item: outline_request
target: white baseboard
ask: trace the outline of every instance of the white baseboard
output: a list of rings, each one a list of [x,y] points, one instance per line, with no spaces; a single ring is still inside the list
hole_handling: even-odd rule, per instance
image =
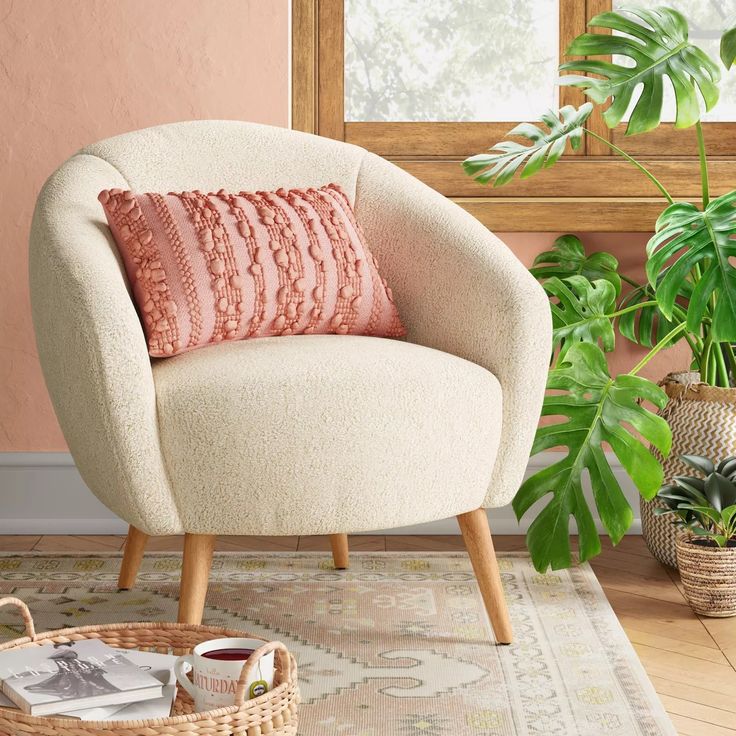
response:
[[[0,534],[119,534],[127,532],[127,525],[97,500],[86,487],[78,473],[69,453],[0,453]],[[510,506],[489,510],[489,516],[494,534],[517,534],[526,532],[531,517],[529,513],[519,525]],[[377,530],[371,533],[401,534],[458,534],[459,530],[455,518],[389,530]],[[609,462],[634,511],[634,521],[629,534],[641,534],[641,526],[637,491],[615,457],[609,455]],[[558,455],[553,452],[541,453],[530,460],[527,470],[528,475],[551,463]]]

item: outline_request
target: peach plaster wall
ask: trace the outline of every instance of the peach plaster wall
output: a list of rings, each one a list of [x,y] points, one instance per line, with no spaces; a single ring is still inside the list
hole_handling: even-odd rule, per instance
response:
[[[66,448],[45,390],[33,340],[27,282],[27,237],[33,204],[40,186],[54,168],[83,145],[125,131],[171,121],[198,118],[233,118],[279,125],[288,125],[288,0],[0,0],[0,147],[0,248],[4,277],[0,305],[0,451],[62,451]],[[631,275],[642,273],[644,235],[592,234],[583,237],[591,247],[613,250]],[[500,234],[527,265],[553,242],[555,234]],[[676,349],[658,357],[646,374],[656,379],[675,366],[687,366],[686,352]],[[614,369],[627,370],[642,352],[622,342],[613,360]]]
[[[66,448],[47,395],[37,358],[31,323],[27,275],[27,241],[32,208],[41,185],[54,169],[83,145],[126,131],[172,121],[201,118],[241,119],[284,126],[288,125],[288,87],[289,47],[288,0],[0,0],[0,257],[4,282],[0,294],[0,451],[60,451]]]

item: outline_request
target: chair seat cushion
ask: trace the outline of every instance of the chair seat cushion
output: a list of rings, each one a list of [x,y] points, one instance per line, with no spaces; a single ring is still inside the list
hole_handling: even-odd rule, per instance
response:
[[[372,337],[315,335],[290,336],[229,343],[154,362],[153,368],[162,450],[180,515],[186,532],[208,534],[314,534],[376,530],[447,518],[479,507],[485,499],[499,442],[502,410],[501,388],[495,377],[482,367],[452,355],[406,342]]]

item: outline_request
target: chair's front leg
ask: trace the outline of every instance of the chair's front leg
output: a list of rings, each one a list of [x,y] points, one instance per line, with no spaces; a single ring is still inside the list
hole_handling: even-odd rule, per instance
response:
[[[513,636],[512,627],[502,585],[500,573],[485,509],[481,509],[459,515],[457,517],[463,537],[482,596],[488,614],[498,643],[503,644],[511,644]]]
[[[216,535],[185,534],[178,618],[179,623],[199,625],[202,621],[212,561],[216,539]]]
[[[123,558],[119,575],[118,586],[119,590],[130,590],[135,584],[136,578],[141,564],[149,536],[131,525],[127,537],[125,545]]]
[[[347,569],[349,566],[349,546],[347,534],[333,534],[329,536],[332,550],[334,565],[336,569]]]

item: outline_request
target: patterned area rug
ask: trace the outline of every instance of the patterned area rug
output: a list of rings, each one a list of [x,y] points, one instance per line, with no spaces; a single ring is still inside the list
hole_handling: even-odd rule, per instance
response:
[[[589,566],[539,576],[524,553],[501,554],[500,563],[517,640],[509,647],[496,646],[467,556],[459,553],[354,553],[350,571],[335,571],[329,556],[319,553],[234,553],[216,555],[204,622],[237,628],[286,643],[298,660],[302,698],[300,736],[602,736],[672,736],[675,732]],[[39,630],[122,621],[175,620],[181,558],[168,553],[146,556],[137,589],[125,593],[115,590],[120,556],[30,554],[0,557],[0,593],[21,597],[30,606]],[[18,636],[18,621],[10,609],[0,610],[0,637]]]

